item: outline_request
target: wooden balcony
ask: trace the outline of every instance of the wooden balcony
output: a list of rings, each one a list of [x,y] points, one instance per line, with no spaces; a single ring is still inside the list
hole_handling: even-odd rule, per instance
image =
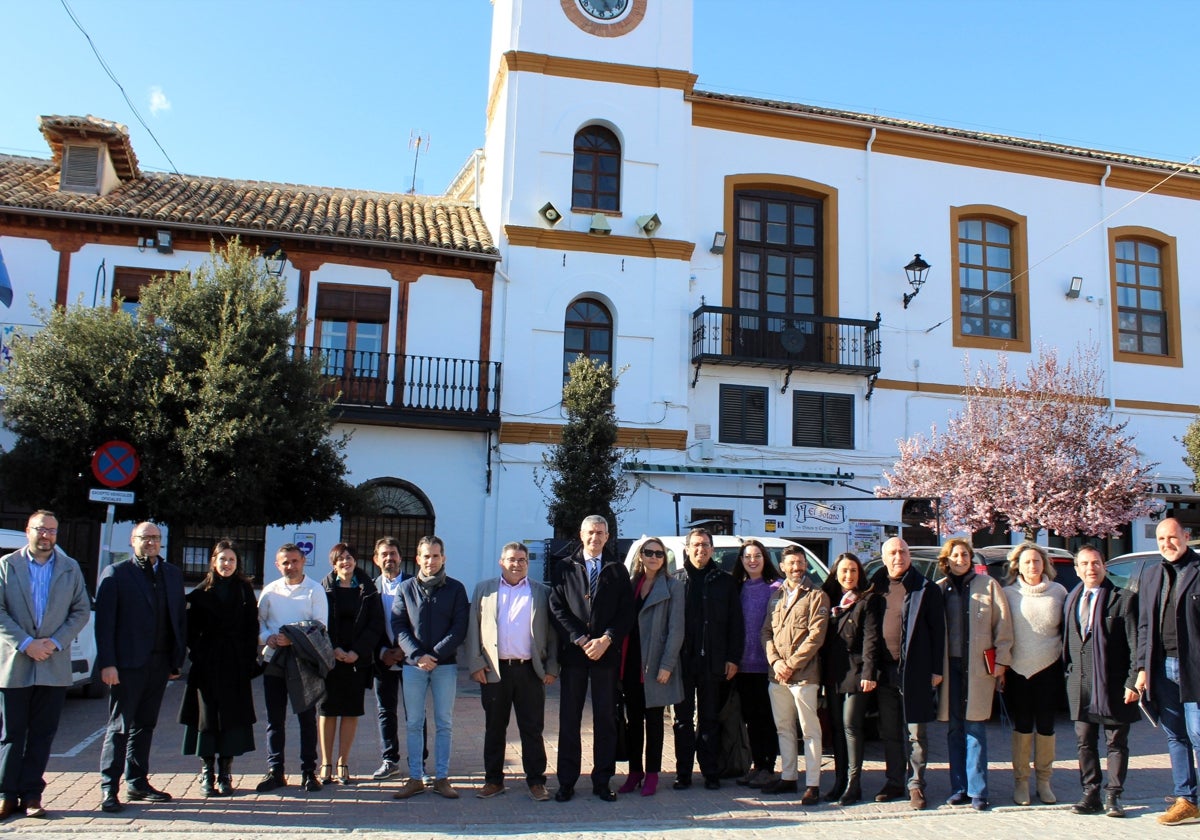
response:
[[[321,372],[330,378],[324,393],[336,400],[335,410],[342,421],[454,430],[495,430],[500,426],[500,363],[477,360],[305,347],[303,351],[308,358],[317,355],[322,359]]]
[[[705,305],[692,312],[692,361],[695,366],[694,386],[702,364],[712,364],[779,369],[790,373],[799,370],[867,376],[873,382],[880,370],[879,316],[872,320],[782,314],[773,312]]]

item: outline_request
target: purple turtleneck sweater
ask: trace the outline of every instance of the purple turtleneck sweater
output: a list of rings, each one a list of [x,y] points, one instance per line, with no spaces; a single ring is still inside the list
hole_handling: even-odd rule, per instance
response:
[[[740,595],[745,627],[745,643],[739,671],[747,673],[768,673],[769,669],[761,636],[762,627],[767,618],[768,607],[772,597],[782,582],[778,580],[767,582],[760,578],[756,580],[748,579],[743,582]]]

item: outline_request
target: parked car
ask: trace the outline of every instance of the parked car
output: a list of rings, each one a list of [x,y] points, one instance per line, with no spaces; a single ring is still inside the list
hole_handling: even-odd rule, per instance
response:
[[[1157,551],[1143,551],[1124,554],[1109,560],[1107,564],[1107,576],[1115,585],[1137,593],[1141,571],[1147,563],[1160,562],[1161,554]]]
[[[798,544],[786,539],[767,536],[759,536],[713,535],[714,549],[713,558],[725,571],[733,572],[741,547],[746,539],[755,539],[764,544],[770,559],[778,570],[784,547]],[[675,572],[683,567],[686,536],[666,536],[655,538],[662,541],[668,553],[666,569],[670,572]],[[823,584],[829,573],[827,566],[811,550],[799,545],[805,554],[808,565],[808,574],[819,584]],[[635,556],[633,551],[641,542],[640,538],[631,545],[626,555],[625,566],[632,571]]]
[[[74,687],[80,689],[85,697],[97,696],[102,693],[102,684],[94,680],[93,670],[96,657],[96,647],[94,633],[94,605],[86,625],[72,642],[70,646]],[[4,556],[28,545],[28,540],[24,532],[0,528],[0,556]]]
[[[931,581],[936,581],[943,576],[938,567],[938,556],[941,550],[941,546],[910,546],[910,554],[913,567]],[[874,555],[865,565],[865,571],[869,580],[883,567],[882,555]],[[986,561],[980,553],[975,551],[975,568],[977,572],[982,573],[986,572]]]

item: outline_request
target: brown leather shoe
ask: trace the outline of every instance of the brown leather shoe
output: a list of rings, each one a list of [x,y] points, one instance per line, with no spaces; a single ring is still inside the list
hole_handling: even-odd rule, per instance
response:
[[[33,818],[42,819],[48,816],[46,809],[42,806],[42,802],[40,798],[35,797],[26,799],[22,802],[26,817]]]
[[[820,792],[819,787],[813,786],[809,786],[800,800],[801,806],[811,806],[818,805],[820,801]]]
[[[545,785],[543,784],[533,784],[529,786],[529,797],[535,801],[547,801],[551,798]]]
[[[402,800],[410,798],[424,792],[426,787],[423,781],[419,778],[410,778],[400,789],[393,794],[393,798]]]
[[[476,794],[476,797],[482,799],[489,799],[506,793],[506,788],[502,783],[490,782],[486,782]]]
[[[0,800],[0,820],[6,819],[14,814],[18,812],[18,802],[16,798],[11,798],[5,797]]]
[[[924,810],[927,806],[926,799],[922,790],[918,788],[914,788],[909,791],[910,797],[910,807],[915,810]]]
[[[447,799],[458,799],[460,795],[451,785],[448,779],[444,778],[440,778],[435,780],[432,788],[434,792]]]

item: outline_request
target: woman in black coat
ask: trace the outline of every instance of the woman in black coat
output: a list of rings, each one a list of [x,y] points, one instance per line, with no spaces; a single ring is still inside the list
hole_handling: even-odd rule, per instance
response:
[[[358,720],[364,713],[364,691],[372,684],[374,659],[384,627],[381,596],[370,577],[358,567],[348,544],[338,543],[330,551],[330,560],[333,570],[322,582],[328,598],[328,631],[334,649],[335,667],[326,675],[326,695],[318,707],[320,744],[322,757],[322,783],[333,781],[334,741],[337,735],[337,781],[342,784],[351,784],[348,760],[357,730]]]
[[[882,602],[869,586],[861,561],[852,553],[842,553],[823,587],[831,602],[831,616],[821,653],[822,686],[828,702],[835,763],[835,782],[825,798],[844,806],[861,801],[861,774],[865,739],[863,729],[868,693],[876,688],[876,654],[880,643]]]
[[[178,721],[185,726],[183,754],[202,757],[201,791],[205,796],[232,795],[232,758],[254,750],[253,725],[256,720],[250,682],[257,675],[258,609],[251,581],[241,572],[239,559],[231,540],[220,540],[213,549],[208,575],[187,597],[187,645],[191,664]]]

